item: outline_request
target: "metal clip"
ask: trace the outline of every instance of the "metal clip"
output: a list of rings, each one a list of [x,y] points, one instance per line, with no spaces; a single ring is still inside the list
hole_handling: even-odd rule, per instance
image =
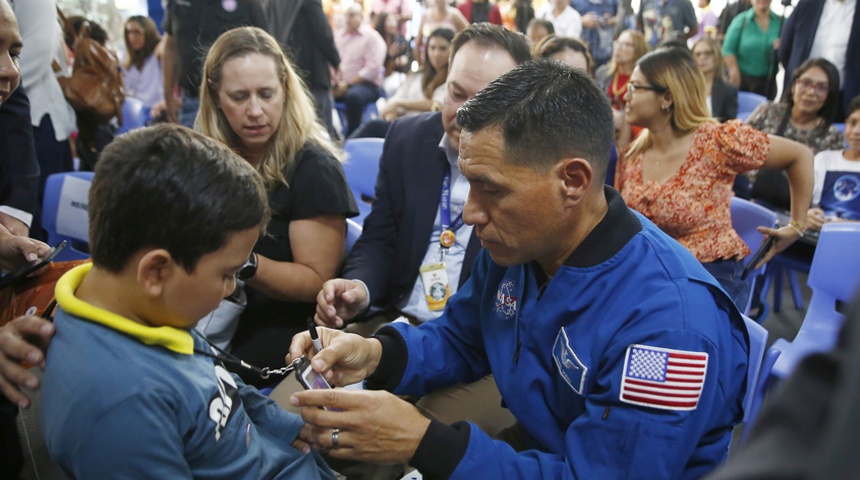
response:
[[[273,369],[266,367],[262,368],[260,376],[263,380],[268,379],[272,375],[285,376],[296,367],[292,364],[291,365],[279,368]]]

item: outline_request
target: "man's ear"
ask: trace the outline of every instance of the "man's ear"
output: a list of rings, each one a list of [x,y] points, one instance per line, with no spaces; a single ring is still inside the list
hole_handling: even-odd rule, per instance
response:
[[[559,174],[564,186],[565,196],[572,201],[577,202],[583,198],[590,189],[594,176],[592,168],[589,162],[581,158],[565,159],[559,163]]]
[[[137,281],[149,297],[158,297],[162,295],[166,283],[177,273],[176,269],[181,267],[174,260],[168,251],[164,249],[154,249],[145,253],[138,262],[137,275]]]

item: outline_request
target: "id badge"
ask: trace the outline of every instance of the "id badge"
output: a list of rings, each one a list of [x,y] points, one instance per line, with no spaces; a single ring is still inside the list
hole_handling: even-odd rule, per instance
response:
[[[420,272],[423,284],[424,291],[428,306],[430,311],[438,311],[444,309],[450,294],[450,290],[445,262],[443,262],[425,264],[420,267]]]

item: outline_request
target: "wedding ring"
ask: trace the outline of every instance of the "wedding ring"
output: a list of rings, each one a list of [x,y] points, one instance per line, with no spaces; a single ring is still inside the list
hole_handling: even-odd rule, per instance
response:
[[[338,438],[340,430],[339,428],[336,428],[332,430],[331,437],[332,448],[338,448],[339,446],[339,442]]]

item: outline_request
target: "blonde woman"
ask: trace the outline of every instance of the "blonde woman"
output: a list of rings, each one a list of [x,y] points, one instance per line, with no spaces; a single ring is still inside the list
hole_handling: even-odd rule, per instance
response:
[[[610,62],[598,68],[595,74],[596,81],[601,90],[607,93],[609,97],[614,110],[621,111],[624,107],[627,84],[637,61],[649,51],[648,43],[641,32],[634,30],[624,30],[613,44],[612,56]]]
[[[738,109],[737,88],[725,81],[725,70],[719,43],[713,39],[705,37],[696,41],[692,48],[692,53],[699,70],[703,75],[707,105],[712,117],[722,122],[733,119],[737,116]]]
[[[344,250],[345,218],[356,215],[358,211],[340,164],[341,153],[332,146],[316,116],[312,100],[305,86],[275,40],[260,28],[244,27],[225,32],[212,46],[205,62],[200,94],[200,108],[194,128],[226,144],[256,168],[266,183],[272,215],[266,234],[259,239],[249,260],[256,268],[242,269],[248,301],[233,341],[233,354],[254,365],[275,367],[283,365],[285,349],[294,334],[306,329],[305,319],[314,315],[316,295],[325,281],[335,277]],[[251,383],[259,384],[259,378],[245,377]]]
[[[801,144],[759,132],[734,120],[720,125],[708,114],[703,78],[689,52],[675,48],[665,48],[651,53],[640,59],[630,78],[626,95],[625,120],[644,129],[621,156],[616,174],[616,186],[629,206],[643,214],[689,250],[721,284],[732,299],[742,308],[746,305],[751,286],[739,277],[743,268],[742,259],[751,252],[731,226],[730,206],[735,175],[757,168],[783,169],[787,172],[792,191],[791,223],[779,229],[760,227],[758,231],[777,238],[774,246],[765,257],[765,261],[795,242],[802,234],[813,185],[812,152]]]

